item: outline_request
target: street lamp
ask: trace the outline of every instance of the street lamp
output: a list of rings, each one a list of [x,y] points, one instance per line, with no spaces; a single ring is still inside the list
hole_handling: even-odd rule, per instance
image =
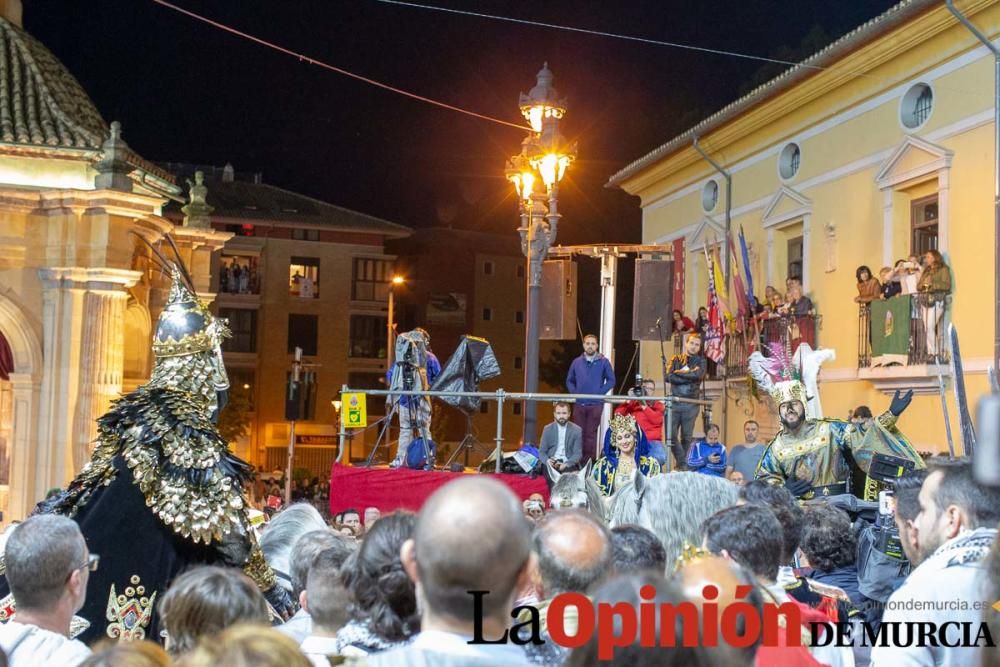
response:
[[[402,276],[394,275],[389,282],[388,293],[387,339],[387,349],[386,354],[387,364],[387,368],[391,369],[393,363],[394,345],[394,290],[396,286],[400,286],[404,284],[405,280]]]
[[[550,246],[555,242],[560,215],[557,208],[558,185],[576,154],[576,146],[568,144],[558,130],[558,122],[565,114],[567,108],[552,85],[553,75],[546,63],[537,75],[536,85],[526,94],[520,94],[519,104],[522,114],[531,126],[531,131],[522,142],[521,152],[508,160],[504,175],[514,186],[518,196],[521,225],[518,229],[527,264],[524,372],[524,392],[533,393],[538,391],[539,342],[539,314],[542,267]],[[525,401],[522,442],[536,442],[537,403],[533,401]],[[536,191],[538,177],[545,188],[544,192]]]

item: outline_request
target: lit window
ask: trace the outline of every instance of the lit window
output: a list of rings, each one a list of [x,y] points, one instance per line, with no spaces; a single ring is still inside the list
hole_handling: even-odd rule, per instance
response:
[[[258,257],[252,256],[222,255],[219,268],[219,292],[231,294],[259,294],[260,284],[258,269]]]
[[[289,291],[291,295],[303,298],[319,298],[319,258],[294,257],[290,259],[289,274]]]

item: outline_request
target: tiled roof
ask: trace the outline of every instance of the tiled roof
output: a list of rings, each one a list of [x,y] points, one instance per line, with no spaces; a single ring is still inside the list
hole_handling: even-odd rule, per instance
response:
[[[11,143],[45,146],[99,149],[109,129],[97,109],[79,83],[48,49],[21,29],[0,16],[0,141]]]
[[[607,186],[617,186],[646,168],[692,143],[693,138],[716,129],[748,109],[788,89],[817,72],[817,68],[827,67],[858,48],[934,6],[940,4],[939,0],[903,0],[895,6],[841,37],[811,56],[699,122],[698,124],[625,167],[610,177]]]
[[[214,209],[211,214],[212,218],[228,218],[252,221],[256,220],[283,223],[297,223],[350,231],[374,232],[394,236],[408,236],[412,231],[407,227],[267,184],[242,181],[215,181],[206,180],[205,184],[208,189],[206,200]]]

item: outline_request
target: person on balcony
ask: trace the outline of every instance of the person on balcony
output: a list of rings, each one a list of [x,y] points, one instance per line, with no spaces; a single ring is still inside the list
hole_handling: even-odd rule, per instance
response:
[[[679,310],[674,309],[672,314],[673,328],[673,333],[677,334],[681,334],[693,331],[695,330],[695,324]]]
[[[857,268],[856,273],[858,296],[853,300],[857,303],[862,304],[868,304],[872,301],[880,298],[882,287],[880,281],[873,276],[869,267],[864,265]]]
[[[802,290],[802,285],[800,280],[796,278],[790,278],[787,282],[788,286],[787,303],[780,307],[779,310],[782,314],[796,317],[807,316],[811,314],[813,310],[813,304],[810,298],[805,296]]]
[[[913,392],[896,392],[888,409],[864,429],[846,421],[834,419],[810,419],[806,417],[806,390],[790,357],[779,345],[773,345],[770,358],[754,352],[750,360],[750,372],[760,388],[769,393],[777,407],[782,428],[766,447],[756,471],[756,478],[777,485],[783,484],[795,497],[805,499],[858,492],[850,488],[851,469],[848,454],[866,475],[876,452],[913,461],[916,468],[925,468],[923,460],[906,438],[895,426],[898,418],[911,402]],[[866,485],[865,495],[870,496],[876,493],[874,485]]]
[[[899,282],[901,286],[901,293],[907,295],[917,293],[917,284],[922,267],[919,258],[915,255],[911,255],[907,260],[899,259],[894,266],[893,275],[893,280]]]
[[[951,281],[950,268],[946,265],[940,252],[932,249],[927,251],[924,256],[924,267],[917,284],[917,290],[920,295],[920,302],[921,315],[925,329],[927,354],[932,357],[939,358],[944,355],[939,348],[938,335],[945,308],[945,296],[951,292]]]
[[[708,311],[706,307],[699,307],[697,317],[694,323],[694,330],[700,337],[704,338],[707,330],[709,327],[709,322]]]
[[[880,299],[887,300],[901,293],[901,283],[897,280],[893,280],[893,269],[889,267],[884,267],[880,270],[879,279],[881,284],[880,295]]]

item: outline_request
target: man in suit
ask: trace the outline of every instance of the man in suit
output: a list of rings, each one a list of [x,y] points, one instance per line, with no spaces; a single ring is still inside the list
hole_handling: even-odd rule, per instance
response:
[[[582,431],[581,427],[570,421],[571,409],[568,403],[560,401],[554,404],[554,421],[545,426],[542,432],[539,448],[540,458],[542,464],[549,462],[555,470],[561,473],[578,469],[582,458]]]

